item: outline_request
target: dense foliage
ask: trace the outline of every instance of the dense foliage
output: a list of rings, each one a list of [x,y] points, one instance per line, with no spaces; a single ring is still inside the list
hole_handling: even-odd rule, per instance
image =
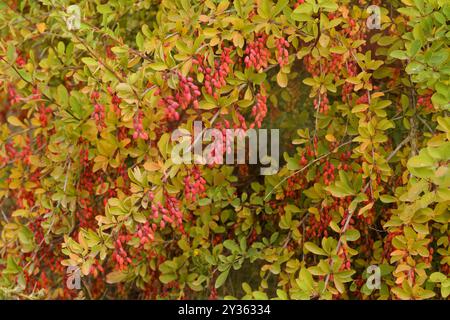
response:
[[[266,299],[446,299],[450,293],[449,264],[450,140],[449,93],[450,65],[450,0],[279,0],[140,0],[79,0],[1,0],[0,11],[0,298],[185,299],[225,298]],[[174,143],[170,134],[179,127],[191,131],[196,119],[213,128],[281,128],[282,156],[279,173],[260,176],[258,165],[200,165],[174,164],[170,156]],[[367,285],[368,267],[374,265],[381,269],[381,287],[375,290]],[[68,267],[81,268],[81,290],[67,287]],[[70,5],[77,4],[81,13],[80,29],[68,24]],[[369,28],[378,16],[368,6],[379,5],[380,28]]]

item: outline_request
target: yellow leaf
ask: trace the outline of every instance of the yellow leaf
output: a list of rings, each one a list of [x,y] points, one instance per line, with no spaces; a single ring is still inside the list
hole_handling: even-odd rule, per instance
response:
[[[374,99],[384,96],[384,93],[382,92],[376,92],[371,95],[371,99]]]
[[[330,41],[330,37],[324,34],[321,34],[320,38],[319,39],[319,43],[323,48],[327,47]]]
[[[233,35],[233,44],[237,47],[242,48],[244,45],[244,39],[242,35],[238,32],[234,32]]]
[[[210,18],[206,15],[200,15],[199,17],[199,21],[204,23],[209,22]]]
[[[18,118],[15,116],[9,116],[7,120],[11,125],[15,126],[19,126],[23,128],[26,128],[25,124]]]
[[[280,71],[277,75],[277,82],[280,87],[284,87],[283,88],[287,86],[288,79],[286,74]]]
[[[325,137],[326,140],[330,142],[335,142],[336,140],[337,139],[333,136],[335,135],[329,134],[328,133]]]
[[[143,165],[145,170],[150,171],[157,171],[161,169],[161,165],[157,163],[149,161],[148,161]]]
[[[42,33],[45,32],[46,28],[46,24],[44,23],[40,23],[36,24],[37,30],[40,32],[38,33]]]

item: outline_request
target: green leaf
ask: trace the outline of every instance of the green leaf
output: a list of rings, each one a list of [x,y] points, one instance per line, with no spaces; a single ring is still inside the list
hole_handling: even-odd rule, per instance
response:
[[[10,255],[9,255],[7,259],[6,269],[2,270],[3,274],[16,274],[20,272],[21,271],[21,267],[17,264],[14,258]]]
[[[313,13],[313,8],[311,4],[307,3],[302,3],[304,4],[301,4],[292,12],[291,17],[294,21],[313,21],[312,15]]]
[[[434,160],[427,154],[423,152],[420,152],[422,153],[409,159],[407,163],[408,168],[420,168],[429,167],[434,165]]]
[[[162,71],[167,69],[168,68],[165,63],[161,62],[157,62],[149,64],[149,67],[154,70],[157,71]]]
[[[106,278],[106,282],[112,284],[121,282],[127,278],[127,274],[122,271],[114,271],[107,274]]]
[[[395,50],[390,53],[390,57],[402,60],[405,60],[409,58],[405,51],[397,50]]]
[[[171,282],[177,279],[177,275],[173,273],[169,273],[167,274],[163,274],[159,276],[159,280],[163,283],[166,284]]]
[[[318,0],[318,2],[319,6],[324,10],[322,11],[329,12],[333,12],[337,10],[339,5],[332,0]]]
[[[169,133],[164,133],[166,134],[163,134],[157,144],[158,148],[158,149],[163,157],[166,159],[167,158],[168,148],[170,137]]]
[[[360,237],[360,232],[358,230],[354,229],[350,229],[345,232],[345,237],[347,241],[355,241],[359,239]]]
[[[342,46],[338,46],[336,47],[332,47],[330,50],[331,53],[342,54],[346,53],[349,50],[346,47]]]
[[[258,300],[268,300],[268,297],[266,293],[259,291],[254,291],[253,294],[254,298]]]
[[[416,74],[424,70],[424,65],[418,62],[414,61],[410,63],[409,63],[405,70],[408,74]]]
[[[417,39],[412,42],[409,51],[408,49],[408,53],[410,57],[414,57],[420,49],[421,47],[421,41]]]
[[[223,244],[225,248],[226,248],[232,252],[232,253],[239,252],[240,252],[240,248],[233,240],[227,239],[229,240],[225,240]]]
[[[445,275],[439,272],[435,272],[431,274],[429,278],[429,281],[434,282],[443,282],[448,278]]]
[[[9,63],[13,64],[16,58],[16,51],[15,47],[12,42],[9,42],[7,48],[7,58]]]
[[[393,203],[397,201],[398,200],[394,197],[389,195],[382,195],[381,194],[380,199],[383,203]]]
[[[88,66],[96,66],[94,67],[98,66],[98,61],[90,57],[85,57],[80,60]]]
[[[309,251],[317,255],[322,255],[326,256],[327,255],[325,251],[321,248],[315,244],[311,242],[305,242],[304,247]]]
[[[198,200],[198,205],[201,206],[206,206],[210,204],[211,204],[211,199],[209,198],[202,198]]]
[[[328,190],[333,196],[338,197],[345,197],[351,195],[353,195],[353,192],[349,192],[349,191],[339,186],[335,185],[331,185],[326,188],[327,192]]]
[[[305,78],[304,80],[303,78],[303,83],[309,86],[313,86],[318,84],[317,83],[313,78]]]
[[[393,287],[395,288],[392,288],[392,292],[398,297],[403,300],[409,300],[411,297],[410,293],[407,292],[401,288],[397,287]]]
[[[351,112],[353,113],[357,113],[362,112],[368,109],[369,105],[367,104],[360,104],[356,105],[356,106],[352,108]]]
[[[215,103],[209,102],[205,100],[203,100],[199,102],[199,108],[203,110],[209,110],[214,109],[218,107]]]
[[[278,71],[277,77],[276,77],[278,85],[283,88],[287,86],[288,80],[287,75],[281,71],[279,73]]]
[[[57,89],[57,95],[56,100],[61,106],[66,107],[68,106],[69,102],[69,95],[67,90],[64,85],[59,85]]]
[[[217,278],[215,283],[215,287],[216,289],[222,286],[225,282],[228,276],[230,269],[227,269],[227,270],[221,273]]]
[[[274,9],[273,10],[273,16],[275,16],[279,14],[287,5],[289,2],[289,0],[279,0],[276,5]]]

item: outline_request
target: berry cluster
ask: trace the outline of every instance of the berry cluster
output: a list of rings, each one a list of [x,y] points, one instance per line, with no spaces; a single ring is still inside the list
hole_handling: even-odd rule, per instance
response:
[[[22,67],[27,63],[27,58],[23,56],[19,50],[17,49],[16,48],[17,57],[15,61],[17,65],[17,66]]]
[[[39,119],[42,127],[46,127],[48,123],[48,115],[52,113],[52,109],[49,107],[47,107],[43,104],[41,104],[39,108]]]
[[[326,161],[324,165],[322,175],[324,180],[324,184],[328,186],[329,185],[335,180],[335,176],[334,172],[335,170],[335,166],[331,163],[328,161]]]
[[[222,139],[213,139],[208,148],[209,153],[207,154],[206,155],[206,161],[212,168],[215,164],[219,164],[223,163],[223,155],[225,151],[226,146],[225,143],[226,136],[223,136]]]
[[[346,246],[344,243],[339,250],[338,255],[343,261],[342,265],[340,266],[339,271],[350,270],[351,268],[351,262],[348,256],[348,251]]]
[[[417,107],[421,107],[424,108],[429,111],[432,111],[434,107],[433,106],[431,99],[431,95],[423,95],[425,96],[420,96],[417,101]]]
[[[287,185],[285,193],[287,198],[298,199],[300,199],[302,192],[302,190],[306,184],[306,180],[304,176],[300,175],[295,175],[287,179]]]
[[[165,207],[160,203],[152,203],[151,208],[152,213],[150,217],[154,220],[159,220],[159,226],[162,230],[166,227],[166,223],[172,224],[173,226],[177,226],[183,233],[184,231],[182,223],[182,214],[179,208],[180,204],[179,200],[175,197],[169,195],[166,191],[165,196]],[[155,198],[153,192],[149,192],[148,197],[151,202]]]
[[[320,113],[327,114],[327,113],[329,109],[329,100],[327,94],[328,93],[319,93],[319,96],[315,98],[313,102],[314,108],[315,109],[319,111]]]
[[[148,139],[148,135],[144,130],[142,120],[143,122],[144,115],[142,111],[140,110],[139,110],[133,120],[133,126],[134,128],[133,139],[143,138],[141,139],[146,140]]]
[[[32,93],[31,100],[40,100],[42,96],[38,89],[35,86],[32,90]],[[1,82],[0,84],[1,86]]]
[[[91,100],[94,104],[94,112],[92,113],[92,117],[95,121],[97,128],[100,131],[104,129],[102,128],[106,128],[105,119],[105,107],[101,104],[98,102],[99,96],[100,98],[99,92],[95,91],[91,93]]]
[[[99,274],[100,273],[104,273],[105,271],[101,263],[98,259],[95,259],[92,265],[91,265],[89,273],[92,274],[93,278],[97,278]],[[99,278],[101,284],[101,282],[102,278]]]
[[[76,214],[78,219],[79,219],[79,223],[80,227],[89,227],[89,226],[93,227],[96,225],[91,223],[93,222],[95,216],[94,209],[94,208],[91,203],[91,199],[89,198],[83,199],[82,197],[79,202],[80,206],[79,209]]]
[[[231,67],[232,61],[230,57],[230,54],[232,50],[231,48],[223,48],[221,55],[219,60],[214,60],[214,68],[209,67],[204,65],[204,59],[200,54],[197,58],[193,59],[193,64],[198,65],[198,72],[204,75],[204,85],[207,93],[212,96],[217,100],[219,96],[217,90],[226,85],[226,78],[231,71]]]
[[[328,207],[325,207],[320,210],[318,217],[310,213],[308,227],[306,228],[305,235],[307,239],[319,237],[327,237],[328,233],[327,229],[332,219],[332,217]]]
[[[245,56],[244,61],[246,68],[254,67],[258,71],[267,67],[270,56],[270,52],[266,45],[267,39],[267,34],[261,33],[256,35],[254,40],[249,43],[246,47],[245,52]]]
[[[351,103],[352,101],[352,95],[351,95],[354,89],[354,84],[347,82],[345,82],[342,87],[341,96],[343,102],[347,102]],[[348,76],[349,77],[353,77],[357,75],[357,69],[358,67],[356,62],[354,61],[346,61],[345,69],[346,69]]]
[[[368,92],[365,92],[364,94],[357,99],[356,104],[367,104],[369,101],[369,97]]]
[[[112,89],[113,88],[109,87],[107,89],[108,92],[111,97],[111,102],[113,109],[116,114],[119,119],[121,115],[120,105],[121,101],[122,101]]]
[[[218,122],[215,126],[215,128],[221,131],[222,135],[223,144],[223,148],[220,149],[222,149],[224,153],[228,153],[228,154],[232,152],[232,147],[234,143],[234,139],[233,135],[227,135],[226,133],[227,129],[231,129],[231,125],[230,123],[227,119],[223,119],[223,121],[222,122]],[[241,116],[237,111],[238,117],[239,119],[246,125],[242,115]],[[234,129],[240,129],[239,124],[235,124],[233,125]],[[239,116],[241,117],[240,119]]]
[[[153,241],[154,239],[154,233],[157,228],[156,224],[151,224],[147,221],[142,225],[138,226],[136,234],[139,239],[140,246],[141,245],[145,245],[145,244]]]
[[[234,125],[234,129],[238,129],[239,128],[245,130],[247,130],[247,124],[244,116],[237,110],[236,109],[236,113],[239,123]]]
[[[192,77],[185,77],[180,73],[178,73],[179,83],[179,88],[175,96],[170,95],[160,100],[159,104],[165,107],[166,118],[170,121],[177,121],[180,119],[180,115],[177,110],[180,106],[184,111],[191,104],[193,105],[194,109],[198,109],[199,105],[198,97],[202,96],[198,86],[194,84],[194,81]]]
[[[277,54],[277,60],[281,68],[289,63],[289,54],[288,49],[290,45],[288,41],[284,38],[280,38],[276,40]]]
[[[22,99],[20,95],[20,94],[17,93],[13,85],[9,84],[8,87],[8,97],[9,105],[11,105],[11,106],[21,101]]]
[[[254,121],[255,122],[250,125],[250,128],[255,128],[255,124],[259,129],[261,126],[262,122],[266,116],[267,112],[267,96],[261,95],[263,94],[258,93],[256,97],[256,103],[252,108],[252,110],[251,115],[255,117]]]
[[[180,208],[180,201],[175,197],[177,196],[173,196],[169,195],[166,191],[165,196],[165,205],[168,211],[168,215],[165,220],[169,223],[172,223],[173,226],[178,228],[181,233],[184,233],[183,220],[183,215],[179,208]],[[164,215],[163,218],[164,220]]]
[[[120,270],[124,270],[128,265],[132,263],[131,259],[128,255],[124,248],[124,246],[127,242],[131,240],[132,236],[133,235],[126,234],[123,234],[119,235],[115,242],[115,250],[112,255],[113,260],[117,262],[118,264],[118,269]]]
[[[96,103],[94,105],[94,111],[92,115],[94,120],[95,120],[98,130],[101,131],[104,127],[105,129],[106,125],[104,121],[105,119],[105,108],[102,104]]]
[[[338,166],[338,170],[342,170],[347,171],[351,168],[350,167],[348,163],[344,163],[346,162],[350,159],[351,155],[351,151],[350,150],[346,152],[345,152],[340,155],[340,163]]]
[[[190,171],[183,180],[185,185],[185,198],[189,201],[195,201],[198,195],[200,198],[204,193],[206,189],[206,187],[205,189],[206,181],[201,175],[201,173],[197,166],[190,170]]]

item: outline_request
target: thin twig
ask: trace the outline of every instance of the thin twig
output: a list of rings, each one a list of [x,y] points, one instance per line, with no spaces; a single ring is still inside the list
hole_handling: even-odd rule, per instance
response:
[[[302,168],[296,171],[290,175],[281,180],[277,185],[275,185],[273,189],[265,196],[264,200],[265,202],[268,198],[273,192],[276,189],[283,183],[290,178],[303,171],[317,162],[327,157],[331,154],[336,152],[340,148],[353,142],[354,141],[350,140],[340,145],[333,150],[321,156],[310,162]]]

